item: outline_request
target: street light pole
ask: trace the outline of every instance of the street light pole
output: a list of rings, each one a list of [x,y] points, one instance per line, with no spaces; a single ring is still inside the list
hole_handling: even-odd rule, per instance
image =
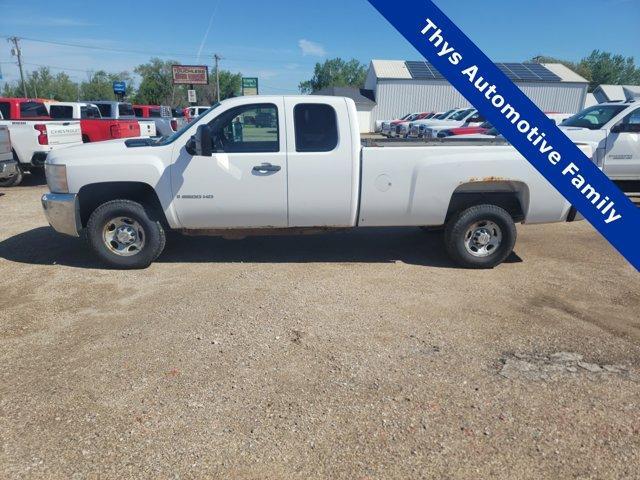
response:
[[[220,92],[219,71],[219,61],[223,58],[216,54],[214,56],[215,63],[216,77],[216,84],[217,102],[220,102]]]

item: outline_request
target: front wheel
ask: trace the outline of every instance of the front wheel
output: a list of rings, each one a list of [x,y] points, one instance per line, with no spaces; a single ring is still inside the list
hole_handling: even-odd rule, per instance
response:
[[[479,269],[490,269],[502,263],[512,253],[517,237],[517,231],[511,215],[503,209],[494,205],[478,205],[457,213],[447,223],[444,236],[446,248],[451,258],[463,267]]]
[[[165,244],[165,233],[161,222],[151,218],[143,206],[138,203],[127,200],[114,200],[101,205],[91,214],[87,227],[88,240],[92,248],[101,260],[110,266],[121,269],[140,269],[148,267],[163,251]]]

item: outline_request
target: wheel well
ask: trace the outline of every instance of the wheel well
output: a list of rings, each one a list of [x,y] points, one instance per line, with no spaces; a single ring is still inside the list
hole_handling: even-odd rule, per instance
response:
[[[511,216],[515,222],[522,222],[525,218],[528,207],[528,188],[523,184],[519,182],[471,182],[460,186],[454,192],[451,199],[447,213],[447,221],[453,214],[476,205],[488,204],[497,206],[507,211]]]
[[[96,208],[105,203],[112,200],[130,200],[139,203],[145,207],[151,218],[161,221],[165,227],[168,225],[164,212],[156,192],[150,185],[140,182],[106,182],[87,185],[83,186],[80,190],[78,195],[82,227],[86,226],[90,216]]]

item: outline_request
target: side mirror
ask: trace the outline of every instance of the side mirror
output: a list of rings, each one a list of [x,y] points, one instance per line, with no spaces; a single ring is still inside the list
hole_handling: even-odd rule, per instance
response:
[[[210,128],[206,125],[199,125],[195,135],[191,137],[185,146],[185,148],[190,155],[195,156],[200,156],[211,157],[213,152],[212,140]]]
[[[611,133],[620,134],[618,133],[623,133],[625,130],[624,125],[622,124],[616,124],[618,125],[614,125],[611,129]]]

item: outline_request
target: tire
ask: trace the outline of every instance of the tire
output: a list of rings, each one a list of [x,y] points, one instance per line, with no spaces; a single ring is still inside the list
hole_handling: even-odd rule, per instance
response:
[[[109,266],[119,269],[144,269],[157,259],[164,249],[166,241],[165,232],[161,222],[149,215],[148,211],[140,204],[129,200],[114,200],[101,205],[90,215],[86,234],[91,247],[100,259]],[[118,231],[124,237],[117,237]]]
[[[16,174],[10,177],[4,179],[0,179],[0,188],[7,188],[16,186],[20,184],[24,178],[24,174],[22,168],[18,164]]]
[[[446,249],[451,258],[462,267],[477,269],[491,269],[504,262],[512,252],[517,238],[517,231],[513,219],[507,211],[495,205],[478,205],[456,213],[447,223],[444,236]]]

